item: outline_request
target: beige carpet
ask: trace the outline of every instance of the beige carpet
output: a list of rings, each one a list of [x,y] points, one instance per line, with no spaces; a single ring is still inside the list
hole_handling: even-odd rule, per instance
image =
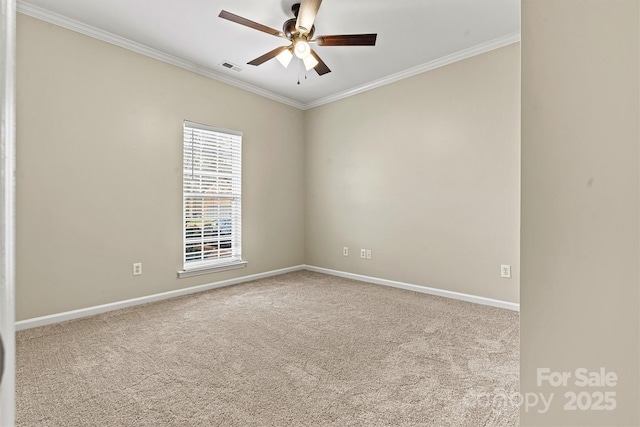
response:
[[[267,279],[25,331],[17,333],[17,426],[488,426],[518,426],[518,407],[499,398],[518,392],[519,336],[518,313],[309,272],[301,271]]]

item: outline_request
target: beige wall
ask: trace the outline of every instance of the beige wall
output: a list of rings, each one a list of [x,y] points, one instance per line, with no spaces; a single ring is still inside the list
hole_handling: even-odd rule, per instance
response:
[[[306,262],[311,265],[513,302],[519,301],[520,68],[519,43],[508,46],[306,112]],[[512,265],[513,279],[500,279],[500,264]],[[372,249],[372,261],[360,259],[360,248]],[[342,255],[342,246],[350,247],[349,258]]]
[[[366,93],[305,112],[29,17],[18,15],[18,165],[17,320],[102,304],[306,263],[319,266],[510,301],[518,302],[519,114],[519,45],[513,45]],[[250,265],[246,269],[178,280],[175,272],[181,268],[181,128],[183,119],[244,131],[243,252]],[[499,279],[499,264],[512,264],[513,279]],[[359,248],[373,249],[373,261],[360,260]],[[131,263],[143,262],[143,276],[132,277]],[[341,256],[344,244],[352,249],[349,258]]]
[[[549,414],[522,410],[521,425],[639,425],[640,338],[639,207],[639,13],[636,0],[524,0],[522,38],[522,233],[519,237],[519,45],[514,45],[334,103],[303,112],[92,39],[21,15],[18,24],[18,261],[17,312],[19,320],[300,264],[308,264],[518,302],[518,285],[521,280],[521,392],[556,393]],[[244,131],[244,251],[249,264],[248,269],[180,280],[174,278],[181,264],[180,131],[183,118]],[[535,369],[545,367],[560,371],[603,367],[618,374],[616,411],[562,411],[567,389],[536,386]],[[512,264],[514,279],[497,278],[500,263]],[[131,262],[144,262],[144,276],[131,277]],[[373,261],[360,260],[359,248],[373,249]],[[352,250],[348,259],[340,253],[345,244]],[[518,264],[521,237],[522,275]]]
[[[637,0],[524,0],[522,10],[522,194],[521,277],[521,392],[555,394],[550,411],[544,414],[522,406],[521,426],[575,425],[586,426],[640,426],[639,401],[640,276],[638,271],[639,249],[639,77],[639,13]],[[564,392],[616,392],[617,408],[612,411],[569,411],[563,409],[568,400]],[[618,384],[612,387],[584,388],[575,386],[575,371],[578,367],[598,372],[601,367],[618,375]],[[535,380],[538,367],[572,373],[566,387],[538,387]]]
[[[17,60],[17,320],[102,304],[302,264],[304,260],[303,112],[293,108],[134,53],[20,14],[18,18]],[[178,280],[175,273],[181,268],[181,206],[182,123],[185,119],[243,131],[244,176],[243,181],[243,254],[249,263],[246,269]],[[143,276],[132,277],[132,262],[143,262]]]

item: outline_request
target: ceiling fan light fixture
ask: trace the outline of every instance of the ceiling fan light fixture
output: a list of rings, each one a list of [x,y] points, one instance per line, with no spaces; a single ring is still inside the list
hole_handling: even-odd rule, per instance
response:
[[[297,57],[304,60],[304,59],[310,55],[311,48],[310,48],[309,44],[306,40],[302,39],[297,39],[295,42],[294,48],[294,52]]]
[[[309,71],[317,66],[319,62],[313,55],[309,55],[303,59],[304,64],[307,71]]]
[[[291,6],[294,17],[287,20],[280,31],[222,9],[218,16],[221,18],[289,41],[291,45],[278,47],[262,55],[247,63],[249,65],[258,66],[276,57],[283,66],[287,68],[294,56],[303,61],[307,71],[314,69],[319,76],[323,76],[331,71],[324,62],[311,48],[309,44],[314,43],[320,46],[375,46],[377,37],[376,33],[366,34],[324,35],[314,39],[315,31],[315,18],[323,0],[303,0]]]
[[[290,50],[291,49],[286,49],[276,56],[276,59],[281,63],[284,68],[287,68],[293,57],[293,55]]]

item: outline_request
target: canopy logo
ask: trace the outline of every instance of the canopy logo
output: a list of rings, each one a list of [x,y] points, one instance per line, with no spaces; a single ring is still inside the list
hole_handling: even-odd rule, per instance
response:
[[[617,405],[615,388],[618,382],[618,374],[603,367],[593,371],[586,368],[578,368],[572,371],[553,371],[549,368],[538,368],[536,374],[536,387],[547,387],[568,389],[556,401],[563,405],[563,410],[572,411],[610,411],[615,410]],[[471,407],[490,407],[496,410],[506,406],[516,406],[523,407],[525,412],[535,411],[541,414],[547,413],[552,406],[557,393],[508,391],[503,389],[496,389],[491,391],[479,390],[471,390],[465,395],[464,404]]]

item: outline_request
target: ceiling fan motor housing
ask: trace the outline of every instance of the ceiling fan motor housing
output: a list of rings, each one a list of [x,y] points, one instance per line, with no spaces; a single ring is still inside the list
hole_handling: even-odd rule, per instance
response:
[[[287,38],[291,40],[293,38],[298,35],[298,30],[296,27],[297,18],[293,18],[286,21],[283,25],[283,32]],[[306,39],[309,40],[312,38],[315,31],[315,24],[311,29],[305,36]]]

